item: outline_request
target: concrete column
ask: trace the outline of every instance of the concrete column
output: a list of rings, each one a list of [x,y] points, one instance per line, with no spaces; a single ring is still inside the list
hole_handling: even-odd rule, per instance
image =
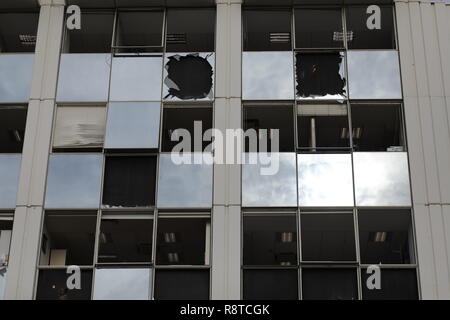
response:
[[[240,299],[241,283],[241,168],[239,164],[215,164],[214,169],[213,225],[212,288],[212,299]],[[242,0],[216,0],[217,8],[216,53],[216,93],[214,119],[214,126],[225,135],[227,129],[234,129],[241,128],[241,45],[241,8]],[[235,154],[240,154],[241,150],[235,150]]]
[[[64,14],[64,0],[39,0],[41,4],[31,90],[28,111],[17,200],[10,252],[11,254],[6,283],[5,294],[5,299],[33,299],[34,295],[37,260],[39,252],[40,233],[43,214],[43,209],[48,158],[51,146],[51,133],[55,103],[56,89],[60,49],[62,35]]]

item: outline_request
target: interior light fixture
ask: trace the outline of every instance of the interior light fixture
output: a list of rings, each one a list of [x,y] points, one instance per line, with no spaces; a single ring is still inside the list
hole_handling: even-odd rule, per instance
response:
[[[178,253],[174,252],[176,253],[168,253],[168,259],[171,264],[174,264],[179,262],[179,258]]]
[[[164,233],[164,241],[167,243],[175,243],[176,241],[176,236],[174,232],[168,232]]]

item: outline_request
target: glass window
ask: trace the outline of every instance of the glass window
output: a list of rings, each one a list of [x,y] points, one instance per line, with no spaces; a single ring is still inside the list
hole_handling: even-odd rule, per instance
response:
[[[95,278],[93,288],[93,300],[150,300],[150,290],[152,269],[143,268],[118,268],[116,269],[107,268],[103,269],[95,269]]]
[[[164,218],[158,218],[158,239],[156,257],[158,265],[209,265],[210,255],[209,251],[211,239],[211,226],[208,218],[172,218],[168,217]]]
[[[342,13],[340,8],[332,9],[295,9],[294,14],[295,18],[296,48],[341,48],[345,45],[343,44],[344,36],[342,22]]]
[[[159,144],[160,110],[161,106],[159,102],[110,102],[108,109],[108,117],[105,144],[105,148],[114,149],[157,149]]]
[[[269,266],[282,266],[297,265],[297,249],[296,216],[293,214],[278,214],[274,215],[245,215],[243,218],[243,264],[246,266],[254,265]]]
[[[383,209],[381,210],[359,210],[358,213],[361,260],[362,264],[407,264],[414,263],[414,246],[411,213],[409,210],[401,210]]]
[[[110,72],[111,58],[111,54],[62,54],[61,56],[57,94],[57,101],[64,102],[102,102],[108,100],[108,93]]]
[[[211,9],[169,9],[167,12],[167,24],[166,47],[166,52],[211,52],[215,51],[215,25],[216,17],[215,10]]]
[[[343,206],[352,207],[354,203],[353,198],[353,186],[351,160],[351,154],[299,154],[297,158],[298,164],[298,186],[299,206],[315,206],[320,207]]]
[[[45,204],[46,208],[98,208],[100,201],[101,178],[102,170],[102,162],[103,160],[101,155],[71,154],[50,154],[48,173],[46,196]]]
[[[414,269],[389,269],[381,268],[381,289],[377,290],[378,289],[368,290],[367,283],[368,278],[371,274],[367,274],[366,269],[361,270],[362,276],[362,296],[364,300],[418,300],[419,298],[418,294],[417,271]]]
[[[7,54],[5,55],[0,55],[0,103],[17,102],[28,102],[31,88],[32,72],[34,58],[34,54]]]
[[[213,175],[212,156],[209,154],[185,154],[184,158],[188,163],[177,164],[178,156],[173,154],[177,159],[172,159],[172,154],[160,154],[158,189],[158,207],[180,207],[184,208],[191,207],[211,207],[212,203],[212,173]],[[195,164],[200,162],[202,164]]]
[[[40,260],[39,265],[61,266],[78,265],[93,265],[96,224],[97,219],[96,212],[53,212],[46,213],[42,235]]]
[[[249,207],[278,207],[297,206],[296,173],[296,155],[293,153],[273,153],[269,154],[259,153],[249,153],[245,155],[245,163],[242,167],[242,206]]]
[[[187,130],[190,134],[190,143],[185,144],[190,146],[190,149],[186,151],[202,152],[212,142],[203,140],[204,135],[207,130],[212,128],[213,118],[213,112],[211,107],[196,107],[184,106],[180,107],[166,106],[164,109],[163,122],[162,145],[162,152],[171,152],[175,146],[179,144],[180,142],[184,144],[185,135],[181,136],[176,134],[174,130],[181,129]],[[202,143],[197,146],[196,144],[197,134],[195,129],[197,125],[200,130]],[[176,140],[172,142],[172,136]]]
[[[302,261],[356,261],[355,233],[352,213],[332,213],[313,212],[301,214],[301,219]]]
[[[162,72],[162,56],[154,56],[150,57],[147,56],[143,57],[114,57],[113,60],[111,78],[110,101],[157,101],[161,100]]]
[[[340,268],[315,269],[307,268],[302,268],[302,294],[303,300],[357,300],[358,298],[356,270],[352,269]]]
[[[91,296],[92,278],[92,270],[81,270],[80,278],[81,282],[80,289],[69,289],[67,286],[67,279],[72,275],[67,273],[66,274],[66,269],[60,269],[56,270],[39,270],[39,278],[37,287],[36,300],[90,300]]]
[[[6,105],[0,105],[0,153],[21,153],[22,151],[24,138],[25,134],[25,130],[27,114],[27,105],[19,105],[21,106],[13,105],[10,106]]]
[[[270,105],[266,106],[244,106],[244,130],[252,129],[256,131],[258,139],[256,144],[259,144],[257,150],[251,150],[253,146],[250,139],[246,139],[246,144],[245,148],[246,152],[260,152],[272,150],[274,152],[294,152],[294,122],[292,105],[285,106],[285,105]],[[267,140],[267,144],[264,143],[262,137]],[[272,130],[278,130],[277,134]],[[278,139],[278,146],[275,145]],[[266,144],[261,146],[260,143]]]
[[[123,214],[128,218],[114,218],[114,216],[102,219],[99,237],[99,242],[98,263],[125,263],[150,262],[152,259],[153,225],[153,219],[143,219],[138,216],[128,212]]]
[[[209,300],[209,283],[210,275],[209,270],[164,270],[160,269],[156,271],[155,279],[154,296],[155,300]]]
[[[407,153],[403,152],[383,152],[377,153],[361,152],[353,153],[356,202],[357,206],[411,206],[411,201]]]
[[[348,113],[346,104],[303,104],[297,106],[298,110],[297,119],[298,147],[303,150],[314,152],[319,150],[323,152],[345,150],[350,148]]]
[[[243,52],[242,59],[242,100],[292,100],[294,97],[293,52],[289,51],[270,52]]]
[[[106,118],[106,110],[105,106],[82,106],[58,106],[57,111],[56,122],[55,126],[53,147],[57,148],[100,148],[103,146]]]
[[[298,300],[298,269],[274,269],[272,270],[243,270],[243,300]]]
[[[347,51],[348,66],[349,90],[351,99],[402,99],[402,95],[398,54],[396,51]]]
[[[332,52],[312,53],[300,52],[295,54],[296,66],[296,94],[298,99],[318,99],[341,100],[347,97],[344,55],[342,52]]]
[[[392,6],[368,6],[351,6],[346,9],[347,28],[348,36],[347,35],[348,48],[353,49],[395,49],[395,42],[394,16]],[[374,9],[373,7],[379,7]]]
[[[36,43],[37,31],[38,27],[39,13],[0,13],[0,52],[34,52]],[[0,70],[4,70],[1,67]]]
[[[287,51],[291,50],[291,12],[287,10],[243,10],[243,23],[244,51]]]
[[[352,115],[353,145],[355,151],[405,151],[405,135],[403,130],[402,113],[401,104],[374,104],[351,104]]]
[[[19,181],[20,170],[21,164],[21,155],[17,154],[1,154],[0,157],[0,208],[10,208],[12,209],[16,207],[16,199]]]
[[[7,269],[9,261],[9,257],[10,247],[12,235],[13,222],[12,217],[2,216],[0,214],[0,301],[4,299],[4,293],[6,282],[7,273]]]
[[[214,53],[206,53],[172,54],[168,53],[165,58],[164,81],[163,98],[169,100],[212,100],[214,97],[214,72],[215,58]]]
[[[104,178],[103,199],[103,208],[109,208],[132,207],[149,207],[154,205],[155,201],[156,162],[156,157],[150,156],[138,156],[134,157],[130,156],[110,156],[106,157]]]

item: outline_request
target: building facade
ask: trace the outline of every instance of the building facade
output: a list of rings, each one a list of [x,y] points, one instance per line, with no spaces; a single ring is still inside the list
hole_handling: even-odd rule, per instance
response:
[[[417,0],[140,0],[3,0],[0,5],[0,298],[7,299],[403,299],[450,299],[450,2]],[[367,286],[374,264],[379,268],[381,290]],[[184,142],[185,163],[175,163],[171,152],[179,146],[176,140]],[[217,148],[219,138],[226,138],[225,147]]]

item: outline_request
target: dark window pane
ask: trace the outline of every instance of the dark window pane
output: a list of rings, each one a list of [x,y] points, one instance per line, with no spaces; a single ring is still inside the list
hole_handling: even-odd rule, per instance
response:
[[[269,10],[265,11],[261,10],[243,10],[243,25],[244,51],[284,51],[291,50],[291,11],[281,11]]]
[[[243,277],[243,292],[244,300],[294,300],[298,299],[298,269],[291,269],[289,270],[244,270]]]
[[[105,171],[105,177],[103,195],[103,207],[148,207],[154,205],[155,201],[156,165],[156,157],[132,157],[112,156],[106,158]]]
[[[353,219],[353,214],[334,214],[313,213],[309,214],[301,214],[302,257],[304,261],[356,261],[355,239]]]
[[[209,300],[209,279],[210,277],[209,270],[156,270],[155,280],[154,297],[157,300]]]
[[[418,293],[417,274],[415,269],[387,269],[381,268],[381,289],[376,289],[368,290],[367,283],[368,278],[372,273],[367,275],[366,269],[361,270],[362,274],[362,289],[363,299],[368,300],[418,300]]]
[[[244,230],[244,239],[243,247],[244,253],[243,257],[244,261],[244,265],[297,265],[297,244],[296,221],[295,215],[287,215],[285,216],[243,216]]]
[[[37,300],[91,300],[92,272],[92,270],[81,270],[81,289],[67,289],[67,279],[72,275],[67,273],[65,269],[60,270],[40,270],[36,297]]]
[[[38,13],[2,13],[0,16],[0,40],[1,38],[0,52],[34,52],[35,48],[38,25],[39,15]]]
[[[27,106],[0,106],[0,153],[22,153],[23,142],[25,134],[25,128],[27,113]]]
[[[99,239],[99,245],[98,262],[150,262],[152,257],[152,246],[153,224],[153,219],[103,219],[101,223],[101,229]]]
[[[357,279],[356,270],[352,269],[318,269],[302,268],[302,292],[304,300],[358,300],[357,285]]]
[[[296,48],[339,48],[343,47],[343,39],[342,16],[341,9],[296,9],[294,14],[295,16]]]

